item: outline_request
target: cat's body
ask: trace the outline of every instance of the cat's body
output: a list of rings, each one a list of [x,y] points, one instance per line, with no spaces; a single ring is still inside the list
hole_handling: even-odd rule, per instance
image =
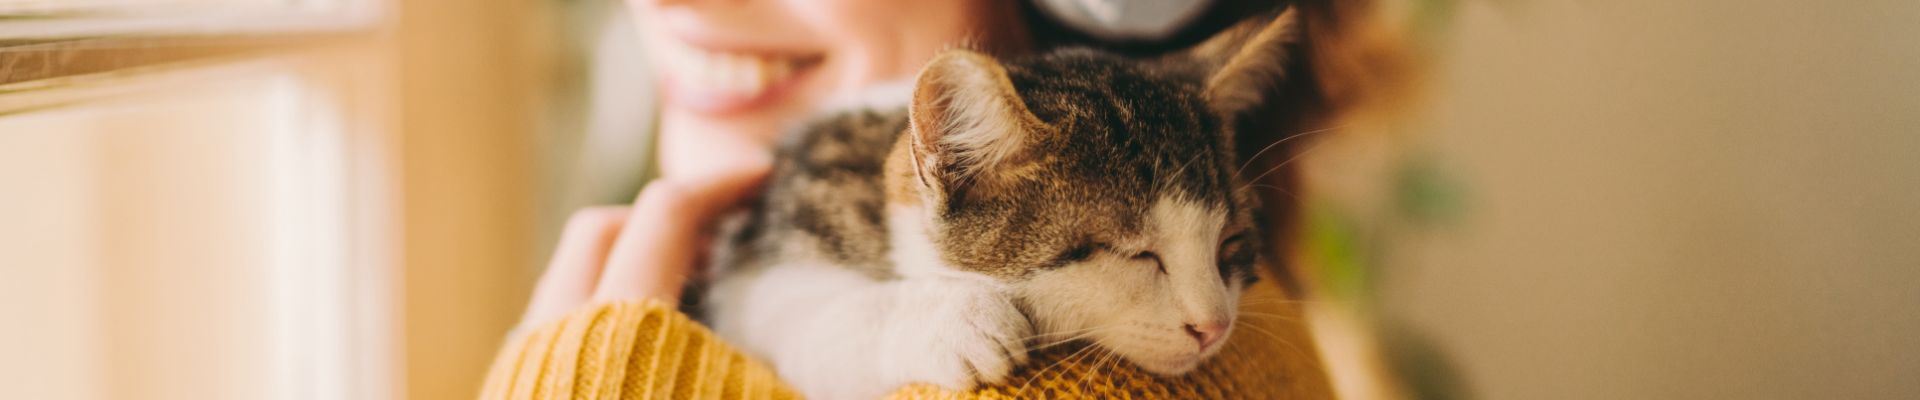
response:
[[[894,262],[888,255],[884,180],[882,175],[888,154],[908,124],[904,104],[895,104],[894,109],[862,108],[836,113],[817,121],[779,145],[774,175],[768,179],[766,194],[757,202],[739,234],[732,236],[731,251],[720,253],[721,265],[731,268],[741,265],[812,259],[854,270],[876,279],[892,279]],[[874,96],[889,97],[876,89]]]
[[[1246,103],[1245,94],[1225,85],[1260,85],[1278,80],[1275,62],[1247,61],[1237,45],[1215,62],[1134,60],[1080,49],[1004,62],[958,50],[933,61],[913,86],[812,123],[783,143],[765,197],[721,243],[709,305],[716,331],[767,360],[802,392],[817,398],[870,398],[905,383],[926,382],[958,389],[1001,381],[1023,361],[1029,346],[1084,338],[1155,373],[1182,374],[1217,350],[1233,323],[1237,295],[1252,279],[1259,236],[1252,223],[1253,200],[1238,181],[1229,120]],[[1241,34],[1246,46],[1275,46],[1289,30],[1279,23]]]

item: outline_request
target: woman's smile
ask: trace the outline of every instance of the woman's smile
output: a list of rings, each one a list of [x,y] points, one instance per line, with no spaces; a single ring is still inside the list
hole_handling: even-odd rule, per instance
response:
[[[793,52],[789,50],[773,51],[736,46],[732,47],[715,46],[667,33],[651,35],[653,57],[666,102],[673,107],[699,114],[718,116],[752,111],[779,102],[825,58],[822,53]]]

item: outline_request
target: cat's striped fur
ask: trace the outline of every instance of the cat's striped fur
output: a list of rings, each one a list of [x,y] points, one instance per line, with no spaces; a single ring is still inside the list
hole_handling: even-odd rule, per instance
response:
[[[908,103],[840,112],[808,124],[783,143],[765,195],[720,247],[716,288],[710,295],[716,329],[770,360],[802,390],[818,397],[862,397],[899,384],[920,381],[956,386],[998,381],[1025,356],[1027,340],[1055,341],[1084,336],[1151,371],[1181,373],[1214,351],[1233,323],[1234,298],[1253,278],[1259,233],[1253,223],[1255,201],[1238,181],[1231,118],[1250,103],[1246,91],[1279,81],[1281,60],[1248,58],[1283,54],[1292,16],[1284,15],[1221,35],[1234,43],[1209,43],[1196,52],[1207,58],[1132,59],[1088,50],[1067,50],[1005,62],[959,49],[939,57],[921,73]],[[844,352],[871,353],[845,366]]]

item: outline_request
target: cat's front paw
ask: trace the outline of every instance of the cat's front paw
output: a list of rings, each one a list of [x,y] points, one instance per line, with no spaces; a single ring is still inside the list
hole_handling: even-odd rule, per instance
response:
[[[881,347],[883,370],[899,383],[930,383],[956,390],[968,390],[980,384],[1004,383],[1013,369],[1027,360],[1025,341],[1031,333],[1031,324],[1007,295],[989,284],[943,280],[920,285],[910,285],[895,309],[895,322]]]
[[[974,384],[1002,384],[1015,368],[1027,361],[1027,350],[1024,342],[1031,334],[1032,329],[1029,320],[1013,304],[1010,298],[998,293],[975,295],[968,299],[967,310],[960,313],[960,320],[965,322],[964,326],[956,325],[952,336],[946,338],[946,348],[934,355],[950,355],[952,359],[965,365],[971,377],[953,386],[959,388],[969,388]]]

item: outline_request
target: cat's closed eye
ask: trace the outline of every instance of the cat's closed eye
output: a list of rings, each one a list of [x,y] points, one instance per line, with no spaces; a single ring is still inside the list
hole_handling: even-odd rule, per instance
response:
[[[1096,253],[1105,252],[1109,254],[1131,254],[1126,257],[1132,261],[1140,261],[1151,262],[1163,274],[1167,272],[1163,263],[1158,254],[1151,251],[1123,252],[1103,243],[1086,243],[1071,247],[1056,256],[1052,264],[1055,268],[1088,260]]]
[[[1055,258],[1052,267],[1058,267],[1087,260],[1091,257],[1096,250],[1096,245],[1091,243],[1085,243],[1068,248]]]
[[[1138,261],[1151,261],[1162,274],[1166,274],[1167,272],[1164,264],[1158,255],[1151,251],[1143,251],[1131,256],[1131,259]]]
[[[1244,232],[1232,236],[1222,242],[1217,258],[1220,275],[1223,280],[1231,279],[1232,273],[1238,271],[1251,271],[1256,255]]]

